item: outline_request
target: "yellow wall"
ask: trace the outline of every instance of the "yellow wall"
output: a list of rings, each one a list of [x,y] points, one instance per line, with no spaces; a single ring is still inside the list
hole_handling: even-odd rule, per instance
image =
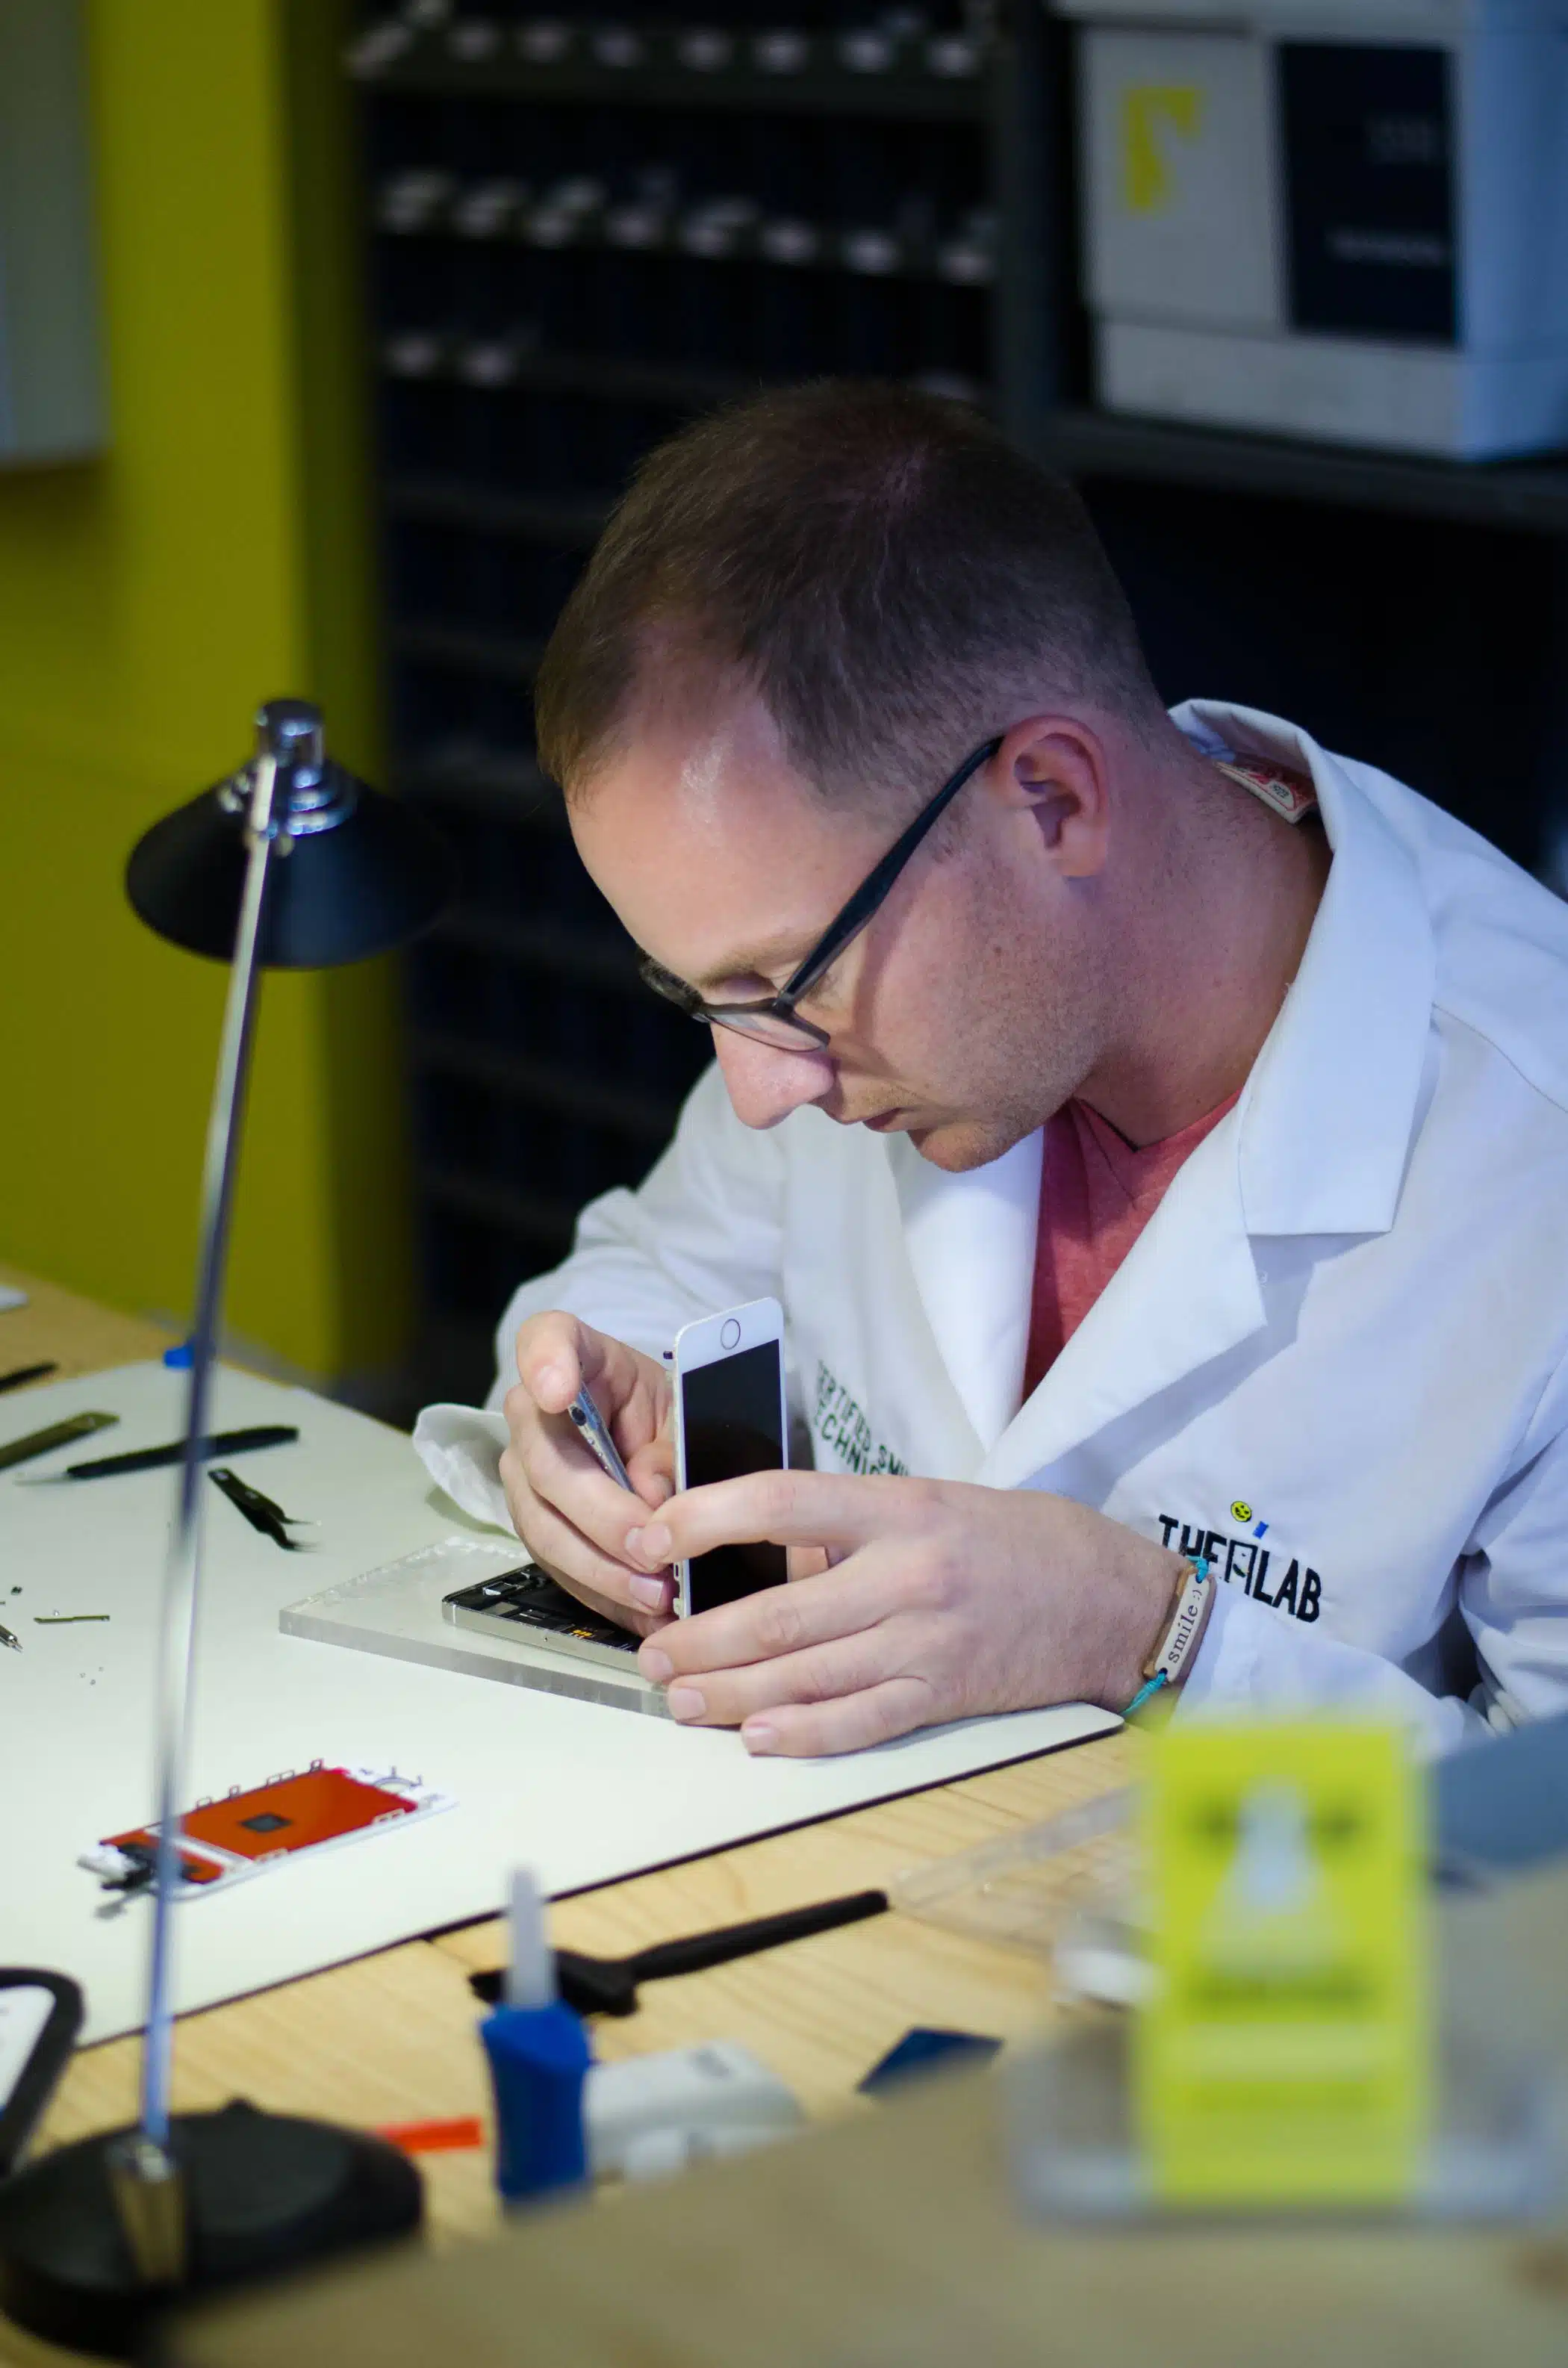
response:
[[[321,698],[334,751],[357,768],[375,769],[361,427],[352,324],[352,161],[344,149],[332,0],[92,0],[88,17],[110,422],[108,453],[95,463],[0,476],[0,1256],[133,1310],[187,1310],[193,1280],[196,1184],[223,981],[220,970],[155,940],[133,920],[120,889],[125,854],[150,820],[225,772],[246,752],[254,707],[280,692]],[[403,1348],[406,1268],[392,985],[384,967],[266,982],[227,1304],[232,1329],[308,1375],[331,1380],[391,1367]]]

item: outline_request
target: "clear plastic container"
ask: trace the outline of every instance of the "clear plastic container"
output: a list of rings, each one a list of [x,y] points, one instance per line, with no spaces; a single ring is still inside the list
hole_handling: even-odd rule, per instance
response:
[[[1082,1804],[1019,1832],[902,1874],[890,1885],[890,1900],[898,1910],[946,1930],[1030,1953],[1052,1967],[1057,1989],[1063,1997],[1123,2006],[1135,2005],[1146,1992],[1147,1976],[1135,1813],[1136,1789],[1127,1786]]]
[[[889,1886],[890,1903],[905,1914],[964,1936],[1022,1951],[1051,1967],[1057,1993],[1073,2001],[1136,2008],[1147,1996],[1153,1978],[1137,1831],[1137,1790],[1130,1786],[1072,1808],[1040,1824],[901,1875]],[[1392,2218],[1527,2221],[1558,2209],[1568,2188],[1568,2102],[1562,2071],[1545,2056],[1530,2031],[1511,2028],[1483,1967],[1458,1980],[1439,1950],[1440,2012],[1434,2123],[1413,2195]],[[1126,2021],[1103,2018],[1048,2047],[1008,2059],[1005,2108],[1015,2190],[1027,2208],[1049,2217],[1117,2220],[1191,2216],[1155,2199],[1133,2126],[1128,2062],[1131,2030]],[[1272,2216],[1282,2225],[1298,2215],[1280,2208]]]

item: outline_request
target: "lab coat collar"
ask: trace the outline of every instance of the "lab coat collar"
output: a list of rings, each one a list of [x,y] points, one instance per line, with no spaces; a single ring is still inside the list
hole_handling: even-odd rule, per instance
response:
[[[1233,1111],[1190,1156],[1117,1273],[976,1474],[992,1485],[1013,1487],[1050,1466],[1073,1448],[1244,1341],[1265,1324],[1265,1304],[1243,1215],[1238,1157],[1240,1111]]]
[[[1245,1227],[1251,1235],[1375,1235],[1393,1224],[1416,1116],[1436,985],[1436,946],[1415,866],[1373,805],[1339,764],[1305,734],[1277,718],[1241,707],[1196,700],[1174,711],[1174,720],[1201,747],[1263,755],[1312,773],[1334,860],[1297,979],[1256,1061],[1240,1105],[1239,1185]]]
[[[984,1169],[950,1177],[930,1167],[902,1140],[889,1145],[915,1281],[939,1349],[986,1458],[980,1476],[998,1486],[1017,1485],[1108,1424],[1238,1345],[1263,1326],[1265,1313],[1250,1235],[1381,1233],[1392,1225],[1419,1097],[1435,980],[1434,941],[1413,864],[1374,809],[1336,762],[1288,723],[1249,710],[1194,701],[1174,718],[1200,746],[1266,755],[1312,773],[1335,860],[1297,978],[1234,1110],[1188,1160],[1124,1265],[1023,1409],[1018,1409],[1032,1292],[1041,1151],[1039,1133]]]

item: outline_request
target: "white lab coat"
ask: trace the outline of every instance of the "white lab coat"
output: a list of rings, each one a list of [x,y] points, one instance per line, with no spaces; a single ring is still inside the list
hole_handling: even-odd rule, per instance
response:
[[[638,1192],[612,1191],[585,1211],[570,1258],[517,1292],[500,1325],[494,1407],[514,1376],[511,1344],[525,1315],[559,1305],[654,1354],[691,1318],[768,1292],[784,1304],[792,1406],[820,1468],[908,1472],[1066,1494],[1148,1536],[1211,1556],[1221,1582],[1182,1714],[1216,1705],[1346,1704],[1408,1718],[1434,1749],[1568,1704],[1568,909],[1459,822],[1374,768],[1327,755],[1291,725],[1251,711],[1194,701],[1176,717],[1200,746],[1256,752],[1312,770],[1335,860],[1301,966],[1236,1107],[1192,1155],[1118,1274],[1034,1394],[1020,1406],[1042,1156],[1039,1133],[983,1170],[949,1176],[924,1163],[905,1138],[842,1128],[808,1108],[765,1133],[740,1125],[714,1068],[694,1087],[671,1144]],[[506,1520],[494,1469],[500,1418],[436,1407],[416,1434],[431,1470],[474,1512]],[[1194,909],[1193,931],[1223,925]]]

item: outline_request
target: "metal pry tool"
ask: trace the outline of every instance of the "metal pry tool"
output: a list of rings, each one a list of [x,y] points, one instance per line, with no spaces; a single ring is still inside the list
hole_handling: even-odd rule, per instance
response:
[[[290,1527],[317,1525],[300,1517],[289,1517],[275,1501],[240,1477],[228,1466],[210,1466],[209,1477],[256,1530],[271,1538],[276,1544],[287,1551],[307,1550],[312,1542],[294,1541],[287,1532]]]
[[[585,1383],[566,1411],[570,1418],[608,1477],[623,1489],[634,1494],[630,1478],[611,1434]]]
[[[95,1431],[115,1425],[120,1418],[113,1413],[97,1411],[83,1413],[0,1445],[0,1470],[6,1469],[90,1435]]]

